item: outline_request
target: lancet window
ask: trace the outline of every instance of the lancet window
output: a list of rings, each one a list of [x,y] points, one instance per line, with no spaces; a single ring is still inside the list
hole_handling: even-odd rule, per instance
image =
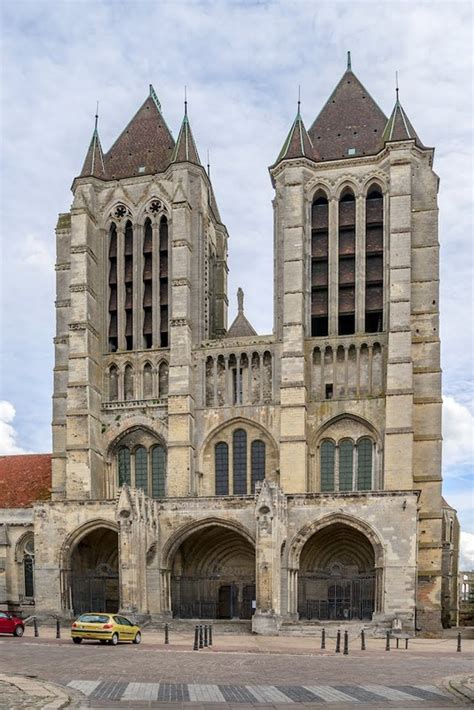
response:
[[[260,439],[255,439],[251,441],[249,450],[248,443],[248,433],[243,429],[239,428],[234,431],[230,440],[230,445],[226,442],[220,441],[214,446],[215,490],[215,495],[246,495],[249,491],[253,494],[257,482],[264,480],[266,473],[266,443]],[[230,463],[232,463],[232,469],[230,472]],[[250,481],[247,479],[250,471]],[[230,447],[231,451],[229,456]]]
[[[383,330],[383,292],[384,288],[383,267],[383,197],[379,188],[375,186],[369,189],[366,200],[366,243],[365,266],[365,332],[378,332]]]
[[[329,312],[328,290],[329,280],[329,214],[327,197],[321,193],[317,193],[312,205],[311,260],[311,336],[324,336],[328,334]]]
[[[112,223],[109,231],[109,253],[108,251],[109,267],[108,281],[109,287],[109,302],[108,306],[109,316],[109,324],[108,335],[109,351],[114,352],[118,349],[118,314],[117,291],[117,229],[115,223]]]
[[[374,441],[368,437],[363,437],[355,443],[349,439],[344,439],[337,443],[328,439],[322,441],[320,447],[320,486],[321,492],[345,491],[357,491],[372,490],[374,486],[374,472],[373,459]]]
[[[159,232],[159,283],[160,305],[160,347],[169,347],[169,301],[168,294],[169,288],[168,275],[168,253],[169,249],[168,228],[168,220],[163,216],[160,221]]]
[[[149,446],[140,445],[135,447],[123,446],[118,449],[116,457],[118,480],[118,486],[128,485],[132,487],[139,488],[152,497],[164,497],[166,493],[166,449],[160,444]]]
[[[356,271],[355,264],[355,241],[356,219],[355,200],[354,193],[348,188],[342,195],[339,204],[338,259],[338,335],[354,334],[355,330],[355,293],[356,289],[355,276]]]
[[[134,277],[133,237],[133,228],[131,222],[127,221],[125,228],[124,239],[124,274],[125,296],[125,340],[126,350],[133,350],[133,329],[134,325],[133,310]]]
[[[145,348],[151,348],[153,344],[153,230],[151,220],[147,218],[144,225],[143,246],[143,339]]]

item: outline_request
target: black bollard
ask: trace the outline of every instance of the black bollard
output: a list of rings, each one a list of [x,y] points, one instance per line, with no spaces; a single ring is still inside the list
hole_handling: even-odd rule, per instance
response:
[[[202,625],[199,625],[199,649],[202,649],[203,647],[203,629]]]
[[[461,652],[461,633],[459,632],[457,636],[457,652]]]
[[[204,625],[204,641],[203,643],[204,647],[208,647],[208,625]]]
[[[385,649],[386,651],[390,651],[390,633],[391,632],[387,631],[386,636],[386,645]]]
[[[397,636],[396,641],[396,647],[398,650],[399,646],[399,639]]]
[[[361,631],[361,650],[364,651],[366,650],[365,637],[365,631],[363,628]]]
[[[164,644],[167,645],[169,644],[169,628],[168,623],[165,624],[164,633]]]
[[[61,635],[60,634],[60,622],[59,617],[56,621],[56,639],[60,639]]]
[[[341,635],[341,633],[339,629],[338,629],[337,633],[336,642],[336,647],[335,651],[336,653],[340,653]]]
[[[39,636],[38,624],[37,621],[36,616],[33,620],[34,632],[34,636],[37,637]]]
[[[212,646],[212,625],[213,624],[209,625],[209,639],[208,644],[211,648]]]
[[[321,649],[325,649],[326,648],[325,633],[325,628],[322,629],[321,642]]]
[[[194,642],[193,649],[194,651],[198,651],[199,649],[198,641],[199,635],[199,629],[197,625],[195,627]]]
[[[405,640],[405,650],[408,650],[408,639],[409,641],[408,636]]]
[[[344,632],[344,644],[343,655],[349,655],[348,633],[348,632],[346,629]]]

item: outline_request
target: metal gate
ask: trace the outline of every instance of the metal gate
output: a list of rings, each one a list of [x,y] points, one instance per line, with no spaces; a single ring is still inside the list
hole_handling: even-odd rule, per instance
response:
[[[206,578],[174,577],[172,581],[172,608],[174,617],[185,618],[230,619],[234,618],[250,619],[253,613],[252,602],[255,597],[255,584],[242,582],[223,582],[219,580]]]
[[[299,614],[301,618],[327,620],[341,620],[362,619],[371,620],[375,606],[375,574],[369,574],[356,576],[349,578],[336,578],[326,575],[307,575],[299,578],[300,597],[299,606]]]
[[[72,603],[73,611],[75,615],[87,612],[106,612],[113,613],[118,611],[119,605],[119,588],[118,573],[107,565],[101,565],[98,569],[82,574],[72,574],[71,579]]]

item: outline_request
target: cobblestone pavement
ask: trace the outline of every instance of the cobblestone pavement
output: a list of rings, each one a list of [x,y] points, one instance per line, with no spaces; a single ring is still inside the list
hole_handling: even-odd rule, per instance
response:
[[[384,642],[371,640],[365,653],[351,645],[349,655],[335,654],[334,649],[320,650],[316,639],[294,639],[258,640],[258,652],[245,650],[247,641],[230,637],[214,639],[214,647],[195,652],[188,650],[190,643],[164,645],[161,637],[146,636],[141,646],[125,645],[113,647],[90,643],[75,646],[67,637],[57,640],[46,634],[38,640],[27,636],[22,639],[0,638],[0,672],[31,674],[57,684],[81,698],[79,707],[106,708],[148,707],[199,710],[206,708],[231,710],[318,707],[328,704],[331,710],[355,706],[359,708],[449,708],[460,707],[467,699],[450,694],[446,679],[451,676],[468,677],[474,666],[474,654],[467,643],[458,654],[451,644],[439,643],[435,640],[410,641],[410,649],[384,651]]]
[[[5,674],[0,674],[0,708],[4,708],[10,710],[32,710],[37,708],[44,710],[59,710],[66,707],[70,704],[70,699],[67,693],[49,683],[32,679],[22,676],[13,676]]]

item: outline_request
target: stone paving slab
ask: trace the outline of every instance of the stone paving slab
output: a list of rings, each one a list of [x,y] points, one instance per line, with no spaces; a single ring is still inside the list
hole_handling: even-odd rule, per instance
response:
[[[243,703],[257,706],[262,710],[265,706],[290,705],[297,703],[326,704],[334,703],[357,704],[361,702],[379,703],[380,708],[395,702],[413,703],[436,702],[452,700],[449,695],[435,686],[429,685],[414,685],[392,686],[375,684],[330,686],[326,685],[298,686],[251,685],[241,686],[213,684],[152,683],[74,680],[69,682],[68,686],[80,691],[92,701],[96,700],[137,701],[158,701],[161,708],[163,703],[183,703],[211,705],[221,704],[228,709],[230,705]]]
[[[25,709],[60,710],[70,704],[70,698],[64,691],[48,682],[22,676],[16,676],[0,673],[0,708],[20,710]]]

